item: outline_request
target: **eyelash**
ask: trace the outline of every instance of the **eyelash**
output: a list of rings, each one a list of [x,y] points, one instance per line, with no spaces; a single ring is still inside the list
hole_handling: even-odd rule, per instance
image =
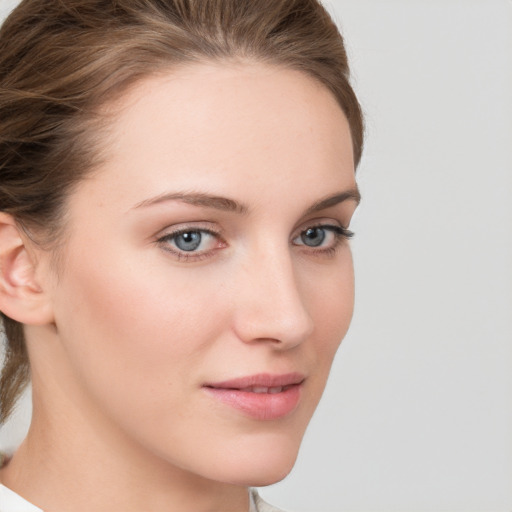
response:
[[[221,232],[206,228],[193,226],[194,227],[186,227],[169,233],[157,239],[157,243],[162,246],[164,250],[168,251],[180,261],[200,261],[209,257],[216,249],[200,252],[188,252],[181,250],[178,248],[171,248],[170,242],[181,235],[188,233],[205,233],[223,242]]]
[[[188,233],[205,233],[215,238],[222,243],[226,243],[222,240],[221,232],[201,227],[186,227],[166,234],[156,240],[156,243],[162,246],[164,250],[169,252],[180,261],[200,261],[206,259],[212,255],[218,248],[213,249],[201,252],[185,251],[171,247],[169,242],[174,240],[181,235]],[[334,242],[330,247],[324,248],[317,248],[303,244],[293,244],[297,246],[305,247],[308,252],[318,255],[333,256],[337,251],[340,245],[343,241],[347,241],[353,237],[354,233],[348,229],[337,225],[323,224],[313,224],[302,230],[293,240],[297,239],[311,229],[321,229],[325,231],[333,233],[335,238]]]
[[[329,247],[318,249],[301,244],[302,247],[306,247],[306,250],[315,255],[324,256],[334,256],[342,243],[347,241],[354,237],[354,232],[344,227],[338,225],[322,224],[321,223],[309,226],[301,231],[298,236],[300,236],[310,229],[321,229],[332,232],[335,238],[334,243]],[[293,239],[299,238],[297,236]]]

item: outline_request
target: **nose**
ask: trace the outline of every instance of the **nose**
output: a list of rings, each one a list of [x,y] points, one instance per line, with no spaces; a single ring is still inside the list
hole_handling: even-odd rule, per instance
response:
[[[283,350],[292,348],[300,344],[312,334],[314,327],[313,320],[306,307],[306,291],[300,284],[289,249],[280,251],[263,251],[263,254],[256,254],[235,274],[236,291],[233,295],[234,301],[234,329],[238,337],[246,343],[266,342],[271,344],[274,348]]]

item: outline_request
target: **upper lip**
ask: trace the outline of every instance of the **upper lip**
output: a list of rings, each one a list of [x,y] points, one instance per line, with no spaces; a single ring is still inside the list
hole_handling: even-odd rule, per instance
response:
[[[297,372],[282,374],[275,374],[263,373],[217,382],[213,382],[203,385],[207,387],[222,389],[241,389],[253,387],[266,387],[268,388],[288,386],[301,384],[305,380],[305,376],[303,374]]]

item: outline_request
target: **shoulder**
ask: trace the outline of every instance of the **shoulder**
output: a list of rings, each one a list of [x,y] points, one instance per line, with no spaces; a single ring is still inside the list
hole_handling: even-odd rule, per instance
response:
[[[250,493],[251,505],[250,512],[285,512],[283,510],[273,506],[264,501],[259,495],[256,489],[250,489]]]

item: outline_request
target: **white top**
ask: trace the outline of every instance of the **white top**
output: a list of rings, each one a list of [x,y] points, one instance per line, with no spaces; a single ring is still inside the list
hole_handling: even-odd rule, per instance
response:
[[[31,504],[24,499],[20,496],[1,484],[0,485],[0,512],[43,512],[41,509]]]
[[[43,512],[41,509],[30,503],[20,496],[1,484],[0,485],[0,512]],[[249,512],[283,512],[278,509],[268,504],[262,500],[255,489],[250,489],[250,507]]]

